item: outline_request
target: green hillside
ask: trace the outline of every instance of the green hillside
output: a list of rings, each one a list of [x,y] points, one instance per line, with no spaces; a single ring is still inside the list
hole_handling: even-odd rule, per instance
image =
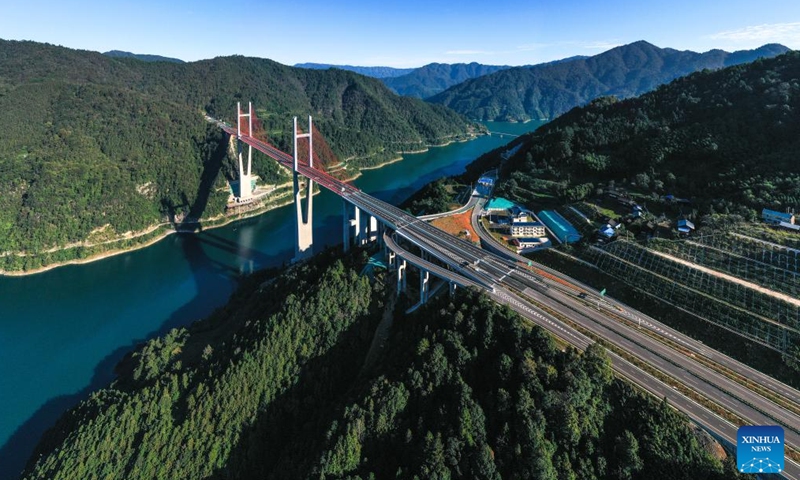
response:
[[[357,254],[344,259],[329,251],[311,262],[292,268],[274,280],[263,272],[247,279],[228,305],[203,322],[148,342],[120,364],[120,377],[67,414],[43,438],[23,478],[62,479],[109,478],[143,479],[228,478],[302,479],[311,478],[464,478],[706,479],[737,478],[736,472],[706,452],[683,418],[664,403],[645,396],[613,377],[603,348],[593,347],[584,353],[560,349],[542,329],[527,327],[515,313],[477,293],[460,290],[457,297],[441,296],[413,315],[405,315],[402,299],[393,314],[393,284],[379,272],[373,282],[358,274],[367,258]],[[365,363],[375,329],[386,309],[395,320],[385,347]]]
[[[639,95],[681,76],[705,69],[716,69],[736,64],[749,62],[761,57],[770,57],[786,52],[787,47],[771,44],[755,50],[730,53],[719,50],[700,53],[658,47],[642,41],[612,49],[596,56],[527,67],[514,67],[464,82],[428,99],[430,102],[448,106],[470,118],[485,120],[510,121],[525,121],[533,119],[552,119],[574,107],[582,105],[597,97],[611,95],[625,98]]]
[[[474,127],[449,109],[394,95],[380,81],[341,70],[319,71],[288,67],[262,58],[224,57],[192,63],[145,62],[36,43],[0,40],[0,213],[0,269],[14,270],[38,267],[42,260],[28,255],[102,235],[109,237],[137,231],[169,219],[208,217],[221,213],[226,200],[225,173],[233,171],[226,155],[227,140],[204,120],[203,113],[234,122],[236,101],[253,101],[269,140],[288,150],[292,116],[312,115],[333,151],[351,170],[392,159],[400,152],[466,137]],[[268,183],[282,180],[275,163],[259,156],[253,170]],[[76,249],[63,255],[81,255]]]

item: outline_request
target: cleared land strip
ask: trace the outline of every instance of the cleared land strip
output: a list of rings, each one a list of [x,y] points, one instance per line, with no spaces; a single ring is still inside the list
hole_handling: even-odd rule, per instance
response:
[[[763,293],[772,297],[800,307],[800,299],[778,292],[741,279],[688,261],[665,253],[654,250],[649,250],[654,254],[667,259],[708,274],[740,285],[757,291]]]
[[[754,237],[749,236],[734,232],[730,232],[730,234],[743,239],[756,242],[763,244],[768,245],[777,249],[781,249],[795,253],[800,255],[800,250],[784,245],[776,243],[766,240]]]

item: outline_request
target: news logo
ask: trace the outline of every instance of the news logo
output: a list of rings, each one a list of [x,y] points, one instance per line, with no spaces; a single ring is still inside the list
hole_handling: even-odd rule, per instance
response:
[[[779,426],[743,426],[738,429],[737,436],[737,463],[740,473],[781,473],[784,468],[784,429]]]

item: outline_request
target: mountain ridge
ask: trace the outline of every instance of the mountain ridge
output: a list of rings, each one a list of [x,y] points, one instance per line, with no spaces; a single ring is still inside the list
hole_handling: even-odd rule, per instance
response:
[[[320,70],[336,69],[352,71],[359,74],[380,79],[396,77],[407,74],[416,69],[412,68],[399,68],[383,66],[361,66],[345,65],[327,64],[310,62],[294,64],[294,67],[300,68]]]
[[[483,76],[510,67],[506,66],[486,65],[472,62],[468,63],[445,64],[441,63],[433,63],[420,67],[405,75],[382,79],[387,86],[400,95],[421,98],[426,98],[434,95],[466,80]]]
[[[115,58],[132,58],[147,62],[160,62],[183,63],[187,63],[181,59],[150,54],[138,54],[130,52],[117,50],[111,50],[103,53],[104,55]]]
[[[800,144],[796,132],[800,125],[800,52],[792,51],[783,55],[713,71],[705,70],[682,77],[638,97],[622,100],[611,97],[598,98],[583,107],[577,107],[538,129],[515,140],[518,151],[503,169],[508,181],[500,183],[499,193],[514,196],[514,192],[532,192],[549,193],[566,201],[576,201],[591,195],[595,189],[611,182],[628,182],[657,196],[671,193],[692,199],[693,216],[719,213],[735,215],[748,220],[756,220],[762,207],[782,211],[788,208],[800,208],[800,174],[795,157]],[[536,201],[526,197],[522,201]]]
[[[432,103],[446,105],[471,118],[482,120],[513,121],[525,121],[533,119],[550,119],[600,96],[613,95],[624,98],[641,94],[674,79],[699,70],[720,68],[761,58],[774,56],[790,50],[786,46],[768,43],[758,49],[728,53],[718,49],[702,53],[657,47],[645,41],[640,41],[621,46],[591,57],[562,62],[506,69],[456,85],[426,100]]]

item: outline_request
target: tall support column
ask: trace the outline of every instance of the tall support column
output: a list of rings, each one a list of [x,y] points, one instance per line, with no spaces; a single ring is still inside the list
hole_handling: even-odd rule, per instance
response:
[[[357,206],[354,206],[355,210],[354,211],[353,219],[351,220],[351,224],[354,228],[355,236],[355,242],[357,246],[362,246],[364,242],[363,239],[363,232],[361,227],[360,210]]]
[[[383,240],[383,236],[385,232],[385,225],[381,222],[378,223],[377,234],[377,241],[380,247],[381,248],[385,248],[385,246]]]
[[[247,168],[245,169],[244,165],[242,148],[243,142],[241,141],[242,135],[243,119],[247,117],[247,136],[252,136],[252,103],[248,102],[248,114],[242,112],[241,106],[240,102],[237,102],[237,135],[239,178],[239,190],[238,201],[249,201],[252,197],[252,146],[248,144],[247,161]]]
[[[452,298],[454,296],[456,292],[457,286],[454,282],[450,282],[449,285],[449,294]]]
[[[397,293],[398,295],[406,290],[406,279],[407,271],[406,273],[407,266],[406,262],[403,258],[398,258],[397,261],[398,266],[397,271]]]
[[[391,251],[388,251],[388,263],[389,269],[390,271],[394,270],[395,264],[396,255],[395,252]]]
[[[430,288],[430,276],[428,270],[420,270],[420,304],[423,304],[427,302]]]
[[[377,241],[378,225],[378,219],[374,216],[370,215],[369,220],[366,227],[367,229],[367,244],[372,242]]]
[[[298,169],[299,165],[298,139],[308,138],[308,167],[313,167],[312,119],[309,115],[308,133],[298,134],[297,127],[297,117],[293,118],[293,185],[296,213],[296,253],[293,261],[299,261],[309,257],[313,252],[313,232],[312,228],[313,210],[313,192],[314,184],[311,179],[306,178],[306,199],[305,206],[303,206]]]
[[[351,224],[350,213],[350,209],[351,205],[347,201],[343,199],[343,210],[342,214],[343,222],[342,226],[343,230],[343,249],[345,253],[349,251],[351,246],[350,233]]]

